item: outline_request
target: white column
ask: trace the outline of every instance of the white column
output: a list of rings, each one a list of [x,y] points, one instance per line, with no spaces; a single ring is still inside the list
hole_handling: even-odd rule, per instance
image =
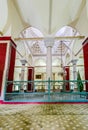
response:
[[[77,80],[77,70],[76,69],[77,65],[77,61],[79,60],[75,59],[71,61],[73,66],[73,80]],[[77,89],[77,84],[75,83],[74,89]]]
[[[44,73],[41,73],[41,79],[44,80]]]
[[[55,80],[55,73],[53,73],[53,80]]]
[[[21,81],[23,81],[24,81],[25,68],[25,63],[26,65],[27,61],[23,59],[21,60],[20,60],[22,64],[21,73],[21,78],[20,76]],[[21,83],[21,87],[20,90],[23,91],[24,91],[24,82]]]
[[[52,47],[54,43],[54,38],[46,38],[44,41],[47,48],[47,52],[46,63],[46,75],[47,81],[49,78],[52,79]]]

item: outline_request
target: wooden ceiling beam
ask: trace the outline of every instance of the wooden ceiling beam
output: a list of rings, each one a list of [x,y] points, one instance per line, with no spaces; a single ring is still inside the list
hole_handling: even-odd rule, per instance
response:
[[[78,35],[80,36],[61,36],[53,38],[56,40],[71,39],[84,39],[86,37],[84,36]],[[31,37],[27,38],[22,38],[18,37],[20,38],[14,38],[15,41],[19,41],[28,40],[26,41],[33,40],[44,40],[46,38],[42,37],[35,37],[31,38],[33,37],[29,38]]]

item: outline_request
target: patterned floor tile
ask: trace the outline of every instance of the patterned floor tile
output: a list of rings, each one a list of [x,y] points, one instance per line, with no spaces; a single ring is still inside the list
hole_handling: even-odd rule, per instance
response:
[[[23,105],[0,105],[0,130],[88,130],[88,105],[86,104],[27,104]]]

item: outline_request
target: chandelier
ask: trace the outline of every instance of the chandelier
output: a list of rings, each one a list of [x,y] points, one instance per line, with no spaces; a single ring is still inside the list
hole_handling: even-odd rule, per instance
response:
[[[66,74],[65,68],[63,64],[62,54],[63,56],[62,51],[62,47],[63,41],[59,41],[62,43],[60,43],[61,47],[61,66],[60,64],[61,69],[58,73],[58,75],[65,76],[66,76],[67,72]]]

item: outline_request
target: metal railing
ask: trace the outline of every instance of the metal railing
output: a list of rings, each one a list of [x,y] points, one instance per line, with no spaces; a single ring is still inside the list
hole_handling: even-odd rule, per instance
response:
[[[88,80],[80,80],[82,81],[74,80],[54,80],[54,81],[49,79],[48,80],[42,81],[43,80],[37,81],[6,81],[6,83],[4,95],[4,99],[5,101],[14,102],[88,102],[88,92],[86,92],[85,87],[88,83]],[[83,84],[83,89],[80,93],[80,90],[78,84],[82,84],[81,83]],[[30,84],[30,89],[28,88],[28,84]],[[69,87],[69,89],[67,88],[65,87]]]

